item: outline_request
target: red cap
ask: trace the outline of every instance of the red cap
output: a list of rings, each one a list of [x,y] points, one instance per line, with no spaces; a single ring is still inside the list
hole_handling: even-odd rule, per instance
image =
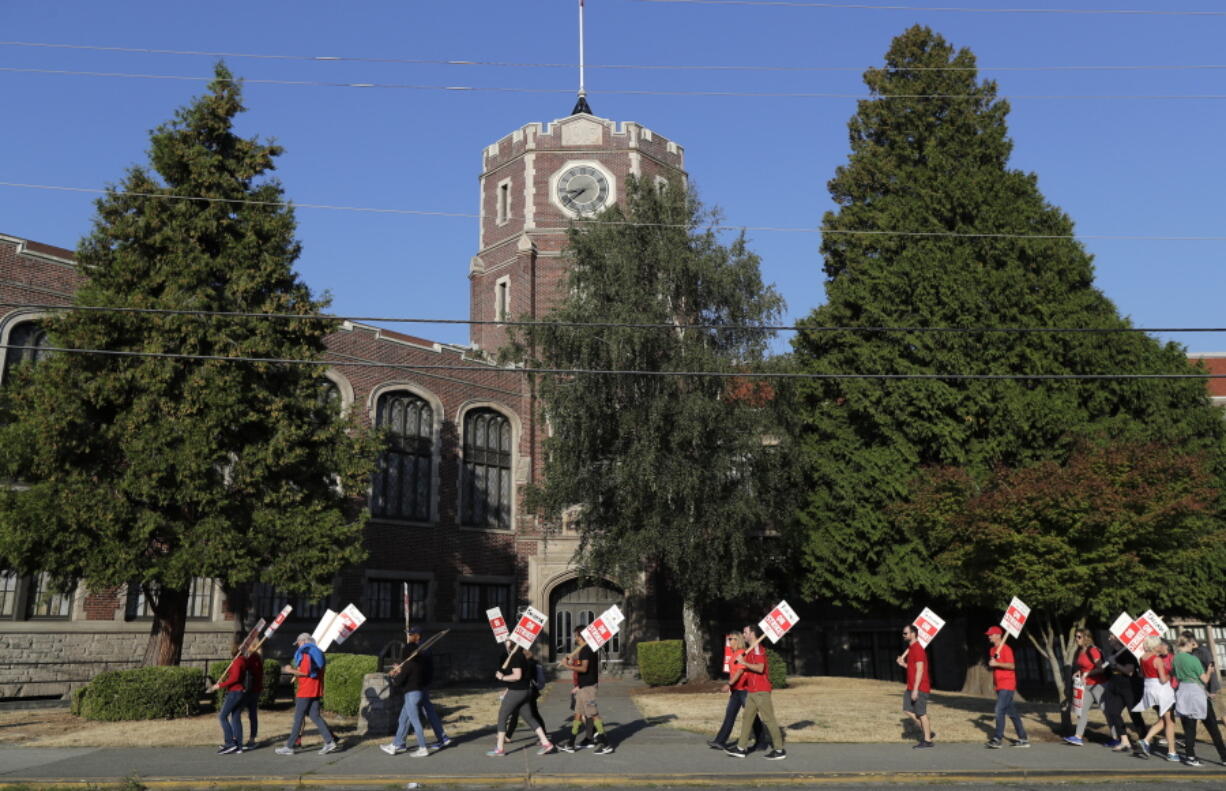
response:
[[[985,633],[987,635],[1004,635],[1005,631],[998,625],[994,625],[988,629]]]

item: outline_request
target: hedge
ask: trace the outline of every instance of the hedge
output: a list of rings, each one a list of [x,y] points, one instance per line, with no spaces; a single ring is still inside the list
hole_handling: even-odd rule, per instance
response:
[[[325,710],[345,716],[355,716],[359,713],[362,701],[364,675],[379,672],[379,658],[374,655],[352,654],[326,654],[324,694],[322,705]]]
[[[787,673],[788,675],[786,660],[782,655],[772,648],[767,648],[766,653],[768,660],[768,672],[771,685],[773,689],[783,689],[788,687]]]
[[[70,714],[81,717],[84,696],[87,694],[88,684],[75,688],[70,692]]]
[[[167,666],[155,666],[119,671],[105,671],[95,676],[84,692],[76,693],[81,716],[88,719],[108,721],[154,719],[192,716],[200,713],[205,681],[201,669]]]
[[[683,678],[685,667],[685,654],[683,641],[678,640],[640,642],[636,645],[640,677],[648,686],[664,686],[678,683]]]
[[[264,659],[264,686],[259,699],[258,706],[262,709],[270,709],[274,708],[277,690],[281,677],[281,665],[278,661],[271,659]],[[214,683],[220,679],[228,667],[230,660],[218,660],[210,663],[208,667],[208,676]],[[225,694],[223,690],[217,690],[215,703],[220,710]]]

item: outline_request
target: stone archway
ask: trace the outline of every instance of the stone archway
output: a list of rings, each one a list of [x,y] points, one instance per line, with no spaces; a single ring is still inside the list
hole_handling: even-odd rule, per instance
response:
[[[615,603],[627,617],[625,595],[622,589],[605,580],[582,580],[572,578],[555,585],[549,596],[549,613],[552,638],[551,652],[555,660],[573,650],[573,628],[585,626]],[[624,636],[620,633],[604,645],[600,651],[602,662],[622,663],[626,647]]]

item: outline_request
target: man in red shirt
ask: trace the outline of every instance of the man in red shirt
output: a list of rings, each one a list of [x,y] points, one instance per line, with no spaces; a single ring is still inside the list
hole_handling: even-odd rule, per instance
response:
[[[992,669],[996,695],[995,716],[996,720],[994,736],[985,744],[987,748],[996,749],[1003,747],[1006,716],[1012,721],[1018,737],[1012,746],[1025,749],[1030,746],[1026,732],[1014,701],[1016,689],[1016,675],[1013,649],[1005,641],[1005,631],[999,626],[993,626],[986,631],[990,645],[988,666]]]
[[[274,752],[279,755],[295,755],[295,746],[304,721],[308,716],[315,725],[324,741],[324,745],[318,752],[322,755],[339,750],[339,745],[320,714],[324,685],[325,657],[310,633],[300,633],[296,640],[296,650],[293,663],[283,666],[283,672],[295,677],[297,683],[294,718],[289,737],[284,746],[277,748]]]
[[[756,626],[747,624],[742,631],[746,644],[753,647],[729,663],[732,673],[743,668],[747,694],[740,737],[736,746],[726,748],[725,753],[733,757],[746,758],[749,738],[755,717],[760,716],[770,736],[772,748],[764,758],[771,760],[781,760],[786,758],[782,735],[774,715],[771,693],[772,687],[769,677],[768,656],[760,644],[761,634]]]
[[[906,668],[906,690],[903,697],[903,710],[920,726],[921,738],[914,748],[930,748],[934,746],[930,722],[926,709],[931,688],[929,664],[926,652],[920,642],[918,629],[910,624],[903,628],[903,637],[909,646],[906,651],[898,660],[899,664]]]

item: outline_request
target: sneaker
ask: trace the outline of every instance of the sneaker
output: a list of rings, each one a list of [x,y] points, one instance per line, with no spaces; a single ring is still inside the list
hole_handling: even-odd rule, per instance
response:
[[[1184,758],[1183,762],[1186,766],[1193,767],[1199,767],[1203,765],[1195,756],[1188,756]]]
[[[486,752],[486,755],[492,757],[502,757],[506,755],[505,749],[494,749]]]
[[[614,753],[614,748],[606,742],[601,742],[596,747],[594,751],[594,755],[605,755]]]
[[[744,750],[736,746],[734,746],[725,748],[725,753],[731,757],[740,758],[745,758],[748,753]]]
[[[1064,737],[1064,741],[1068,744],[1072,746],[1083,746],[1084,742],[1083,738],[1075,736]]]
[[[452,739],[445,735],[442,739],[433,743],[428,745],[430,749],[437,750],[445,748],[452,744]]]
[[[772,749],[764,756],[766,760],[781,760],[786,759],[787,755],[785,750]]]
[[[295,749],[291,747],[285,746],[281,746],[274,750],[275,754],[280,755],[295,755],[296,753]]]
[[[1016,748],[1030,748],[1030,742],[1026,739],[1019,739],[1014,741],[1011,745],[1011,747]]]
[[[546,742],[538,749],[537,754],[540,756],[555,753],[557,750],[554,744],[550,742]]]
[[[236,745],[231,744],[227,745],[224,745],[218,748],[217,753],[219,755],[224,755],[233,754],[241,751],[241,748]]]
[[[1151,752],[1149,743],[1146,740],[1142,739],[1137,742],[1141,752],[1148,758]]]
[[[1001,749],[1004,745],[1002,740],[997,738],[991,738],[985,743],[985,747],[992,749]]]
[[[410,753],[410,757],[417,758],[430,756],[430,750],[426,747],[420,747]]]
[[[252,740],[247,742],[244,746],[244,750],[248,751],[256,749],[259,746],[258,743]]]
[[[573,753],[577,750],[573,740],[567,740],[557,744],[558,749],[566,753]]]
[[[389,755],[395,755],[406,752],[407,748],[397,746],[393,743],[389,743],[378,746],[382,751]]]
[[[335,740],[327,743],[317,752],[321,755],[326,755],[338,751],[340,748],[339,743]]]
[[[1115,749],[1121,745],[1121,739],[1112,739],[1105,743],[1105,746],[1110,749]]]
[[[920,742],[913,746],[913,749],[922,749],[935,747],[933,741],[925,741],[921,740]]]
[[[723,750],[726,748],[726,744],[721,742],[717,740],[712,740],[707,742],[708,747],[715,750]]]
[[[1166,753],[1165,756],[1166,760],[1170,762],[1179,762],[1181,759],[1178,753]]]

